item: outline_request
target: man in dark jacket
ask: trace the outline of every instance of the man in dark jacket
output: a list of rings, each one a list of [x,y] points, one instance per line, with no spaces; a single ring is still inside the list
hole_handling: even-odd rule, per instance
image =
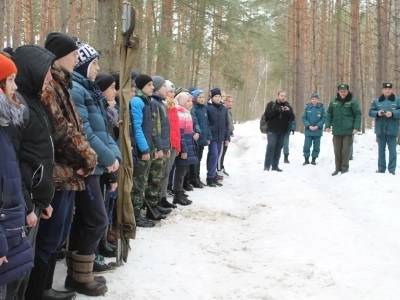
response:
[[[369,113],[369,117],[375,118],[375,129],[378,145],[378,168],[377,173],[385,173],[386,169],[386,145],[388,146],[389,154],[389,163],[387,167],[390,173],[394,175],[397,165],[397,153],[396,149],[397,143],[397,138],[399,131],[400,107],[400,99],[395,96],[392,92],[393,84],[390,82],[384,82],[382,85],[382,95],[378,98],[373,100],[371,106]]]
[[[333,142],[335,157],[335,170],[332,174],[333,177],[340,172],[344,173],[348,172],[349,168],[350,149],[353,143],[353,135],[358,133],[361,129],[361,111],[357,100],[349,90],[349,85],[343,83],[338,86],[338,91],[337,95],[330,103],[328,107],[325,127],[325,131],[330,132],[332,126]]]
[[[35,244],[38,227],[37,222],[40,217],[47,219],[51,217],[52,209],[50,205],[54,193],[53,174],[54,150],[51,129],[45,112],[40,103],[40,95],[52,78],[51,76],[50,69],[55,57],[52,53],[41,47],[36,45],[26,45],[17,48],[13,56],[18,72],[15,80],[18,87],[18,91],[25,100],[29,109],[29,120],[24,127],[20,126],[19,136],[13,138],[14,146],[18,156],[21,173],[22,183],[22,187],[27,213],[28,237],[32,244],[33,254],[35,250]],[[25,291],[29,280],[30,270],[23,277],[7,286],[7,299],[24,299]]]
[[[265,112],[265,118],[268,122],[267,138],[268,142],[266,150],[264,165],[264,170],[269,171],[272,164],[272,170],[280,172],[282,171],[279,167],[279,162],[284,142],[285,136],[289,130],[289,126],[290,122],[294,120],[295,116],[292,108],[286,99],[287,95],[285,91],[278,91],[278,98],[276,101],[272,101],[267,104]]]
[[[51,69],[53,79],[42,94],[41,102],[49,120],[49,124],[53,131],[55,151],[55,163],[53,173],[56,192],[52,201],[53,213],[51,219],[41,219],[36,242],[35,265],[32,271],[25,295],[25,300],[47,299],[51,298],[64,299],[72,299],[76,296],[76,292],[61,292],[51,289],[54,271],[56,265],[58,252],[66,240],[71,227],[75,197],[75,191],[85,190],[84,176],[90,175],[95,169],[97,162],[97,156],[87,140],[75,105],[70,96],[68,89],[72,87],[72,71],[78,61],[77,54],[78,48],[74,39],[66,34],[55,32],[46,37],[45,48],[54,54],[56,58]]]

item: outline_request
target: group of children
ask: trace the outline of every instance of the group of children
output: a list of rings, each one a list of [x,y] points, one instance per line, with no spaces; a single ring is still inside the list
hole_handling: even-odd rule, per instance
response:
[[[93,275],[115,268],[114,264],[104,262],[104,257],[116,257],[115,237],[109,225],[114,223],[114,203],[116,198],[118,169],[122,160],[118,145],[120,120],[118,113],[119,74],[100,73],[99,53],[92,47],[66,34],[55,32],[47,36],[44,47],[36,45],[25,45],[0,55],[0,300],[23,299],[31,300],[56,299],[74,299],[77,293],[93,296],[103,295],[108,291],[106,277]],[[135,161],[131,196],[137,227],[154,227],[154,220],[162,220],[178,205],[192,204],[184,190],[197,188],[221,186],[222,177],[227,174],[223,165],[224,156],[234,129],[230,108],[234,99],[217,88],[211,90],[208,104],[203,90],[176,88],[172,82],[159,76],[150,76],[132,71],[132,83],[130,107],[132,151]],[[66,292],[51,289],[56,263],[64,252],[67,268],[65,283]],[[200,179],[200,164],[205,146],[208,146],[206,185]],[[167,201],[168,193],[173,193],[173,203]],[[68,247],[63,250],[68,238]]]

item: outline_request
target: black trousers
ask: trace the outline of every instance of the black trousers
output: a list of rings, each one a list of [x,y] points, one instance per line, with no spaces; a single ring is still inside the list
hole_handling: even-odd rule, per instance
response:
[[[70,233],[69,246],[69,250],[73,251],[77,250],[79,255],[90,255],[94,253],[98,246],[101,237],[107,228],[108,220],[105,208],[104,201],[100,186],[100,178],[96,175],[85,177],[86,190],[82,191],[76,192],[75,205],[75,212]]]
[[[176,165],[175,169],[174,178],[174,191],[182,191],[183,189],[183,185],[185,177],[186,174],[188,169],[188,165]]]

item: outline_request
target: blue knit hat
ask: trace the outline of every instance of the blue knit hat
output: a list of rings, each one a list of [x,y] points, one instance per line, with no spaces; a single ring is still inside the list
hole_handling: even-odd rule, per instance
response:
[[[192,92],[192,93],[194,100],[198,100],[197,99],[199,95],[199,94],[203,93],[203,91],[198,89],[197,89],[193,91]]]

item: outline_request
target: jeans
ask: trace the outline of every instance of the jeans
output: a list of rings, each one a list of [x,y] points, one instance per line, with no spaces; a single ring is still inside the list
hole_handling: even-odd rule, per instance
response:
[[[264,167],[268,167],[272,165],[272,167],[276,167],[279,165],[279,161],[281,154],[281,153],[283,146],[286,133],[267,132],[267,137],[268,143],[267,143],[265,159],[264,163]]]

